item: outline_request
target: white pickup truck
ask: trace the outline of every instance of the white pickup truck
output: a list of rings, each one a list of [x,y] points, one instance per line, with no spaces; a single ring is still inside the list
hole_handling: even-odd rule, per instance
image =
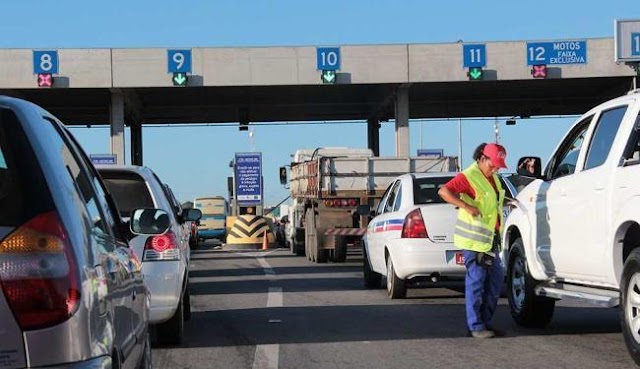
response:
[[[532,175],[537,178],[520,191],[505,223],[504,244],[508,247],[507,272],[507,292],[511,315],[519,325],[530,327],[544,327],[552,318],[556,300],[568,298],[577,299],[608,307],[620,307],[622,328],[628,350],[636,364],[640,364],[640,89],[623,96],[603,103],[580,117],[557,147],[543,173],[538,166]],[[520,158],[519,166],[528,158]]]

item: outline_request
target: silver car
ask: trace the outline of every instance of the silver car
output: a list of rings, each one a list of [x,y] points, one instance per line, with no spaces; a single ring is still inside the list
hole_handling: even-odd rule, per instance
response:
[[[120,222],[115,205],[99,176],[76,140],[55,117],[36,105],[15,98],[0,97],[0,224],[0,368],[151,368],[151,354],[148,325],[149,297],[142,275],[139,259],[128,245],[129,230]],[[160,226],[160,222],[152,220],[151,225]]]
[[[98,170],[114,199],[124,221],[128,220],[133,209],[140,208],[157,208],[165,210],[168,214],[171,226],[165,234],[154,236],[141,235],[133,238],[130,242],[133,249],[142,256],[142,268],[145,279],[151,294],[150,321],[154,326],[158,344],[175,345],[182,343],[184,333],[184,321],[190,317],[190,299],[188,283],[188,269],[190,258],[189,237],[188,228],[182,226],[185,222],[199,219],[201,212],[196,209],[183,210],[174,206],[166,188],[155,173],[150,168],[142,166],[98,166]]]

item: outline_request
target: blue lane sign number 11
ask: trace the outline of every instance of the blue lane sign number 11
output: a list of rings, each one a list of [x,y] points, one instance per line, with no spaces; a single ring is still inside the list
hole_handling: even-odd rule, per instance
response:
[[[340,48],[336,47],[329,48],[317,48],[317,69],[324,71],[335,71],[340,69],[341,60],[340,53]]]
[[[463,45],[463,67],[467,68],[478,67],[486,67],[486,44],[475,44],[473,45]]]
[[[167,50],[168,60],[168,73],[192,73],[191,56],[191,52],[190,48],[185,50]]]

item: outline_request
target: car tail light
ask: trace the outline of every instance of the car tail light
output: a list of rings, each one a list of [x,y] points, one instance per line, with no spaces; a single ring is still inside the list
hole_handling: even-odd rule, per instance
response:
[[[402,231],[401,238],[427,238],[428,236],[425,223],[422,217],[420,209],[419,208],[410,212],[405,218]]]
[[[150,236],[146,239],[144,250],[143,261],[155,261],[180,260],[180,254],[177,245],[178,245],[176,236],[171,230],[161,235]]]
[[[55,325],[67,320],[78,308],[80,301],[79,283],[73,251],[64,228],[55,212],[48,212],[35,217],[16,229],[0,243],[0,285],[9,305],[19,324],[23,330],[39,329]]]

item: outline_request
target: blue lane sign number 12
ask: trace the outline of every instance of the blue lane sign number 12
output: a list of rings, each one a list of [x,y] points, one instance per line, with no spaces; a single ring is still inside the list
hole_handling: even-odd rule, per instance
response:
[[[486,66],[486,44],[475,44],[473,45],[463,45],[463,67],[467,68],[478,67],[482,67]]]
[[[33,51],[33,60],[34,74],[58,74],[58,54],[57,50],[50,50],[48,51]]]
[[[317,69],[325,71],[335,71],[340,69],[341,60],[340,53],[340,48],[336,47],[330,48],[317,48]]]
[[[168,60],[168,73],[192,73],[191,56],[191,50],[187,49],[185,50],[167,50]]]

